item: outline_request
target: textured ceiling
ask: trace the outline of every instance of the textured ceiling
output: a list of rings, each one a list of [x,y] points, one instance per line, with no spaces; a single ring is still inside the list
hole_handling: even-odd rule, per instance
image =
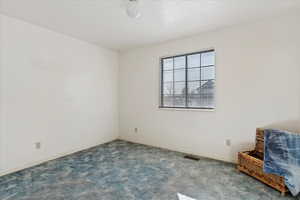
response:
[[[150,44],[162,42],[196,34],[205,31],[217,29],[235,24],[262,19],[262,18],[280,14],[300,7],[300,0],[140,0],[142,17],[138,19],[132,19],[127,16],[124,9],[125,5],[124,0],[0,0],[0,12],[7,15],[25,20],[71,36],[109,48],[119,50],[124,50]]]

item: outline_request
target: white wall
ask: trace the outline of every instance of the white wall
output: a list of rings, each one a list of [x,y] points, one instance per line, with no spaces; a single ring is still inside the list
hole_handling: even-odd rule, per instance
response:
[[[13,171],[22,168],[68,153],[86,148],[118,138],[118,53],[60,34],[51,31],[7,16],[0,15],[1,23],[0,29],[1,65],[1,105],[1,116],[0,120],[1,130],[1,174]],[[34,148],[34,142],[42,142],[42,147],[39,151]]]
[[[300,119],[300,61],[299,57],[300,47],[300,28],[299,24],[300,14],[292,14],[288,16],[284,16],[248,25],[240,25],[213,32],[204,33],[194,37],[138,49],[122,53],[120,57],[120,130],[121,138],[132,141],[198,155],[229,161],[235,161],[237,151],[252,148],[254,144],[255,132],[256,127],[264,126],[274,122],[295,119]],[[193,111],[170,111],[158,109],[159,97],[159,57],[197,51],[213,47],[216,51],[217,85],[216,93],[217,105],[215,112]],[[232,147],[225,146],[225,139],[232,139]],[[139,128],[139,132],[134,134],[134,127]]]

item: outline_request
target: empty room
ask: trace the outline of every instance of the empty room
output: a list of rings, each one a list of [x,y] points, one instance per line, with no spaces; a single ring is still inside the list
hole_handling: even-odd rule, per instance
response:
[[[65,0],[0,0],[0,200],[300,200],[300,0]]]

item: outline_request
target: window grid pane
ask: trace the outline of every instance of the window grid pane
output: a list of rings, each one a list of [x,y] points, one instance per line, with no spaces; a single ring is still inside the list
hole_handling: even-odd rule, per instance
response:
[[[214,51],[209,52],[201,53],[201,66],[210,66],[215,65],[215,55]]]
[[[173,82],[173,71],[168,71],[170,70],[166,71],[163,71],[164,83],[169,82]]]
[[[214,80],[215,78],[215,68],[213,67],[203,67],[205,68],[201,68],[201,80]]]
[[[200,70],[201,68],[199,67],[197,68],[189,68],[188,71],[188,81],[200,81]]]
[[[186,62],[185,59],[186,61],[186,56],[177,56],[179,57],[174,57],[174,69],[185,69],[186,65],[185,67]]]
[[[215,68],[214,64],[215,54],[214,50],[209,51],[189,54],[180,56],[176,56],[162,59],[162,65],[161,69],[162,73],[161,90],[161,107],[187,108],[204,108],[211,109],[215,107],[214,91],[215,87]]]
[[[174,81],[176,82],[180,81],[184,81],[185,83],[185,75],[186,77],[185,73],[185,69],[178,69],[180,70],[177,69],[175,70],[174,71]]]
[[[200,62],[200,58],[201,54],[199,53],[197,54],[190,55],[186,56],[188,57],[188,68],[192,68],[199,67],[201,66]]]
[[[170,59],[164,59],[163,62],[163,70],[173,70],[173,58],[168,58]]]

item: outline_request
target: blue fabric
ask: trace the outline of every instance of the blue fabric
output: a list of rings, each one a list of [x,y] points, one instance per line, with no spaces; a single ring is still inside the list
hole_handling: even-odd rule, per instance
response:
[[[291,193],[295,196],[299,194],[300,190],[300,135],[294,134],[284,131],[279,130],[267,129],[265,132],[265,140],[264,168],[264,172],[274,174],[285,177],[285,182],[287,186]]]

